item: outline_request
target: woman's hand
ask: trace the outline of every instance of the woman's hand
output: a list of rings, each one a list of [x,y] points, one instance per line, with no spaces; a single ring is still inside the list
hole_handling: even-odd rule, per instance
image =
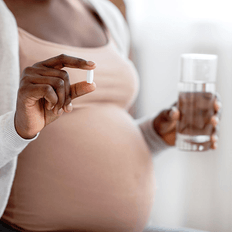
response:
[[[47,125],[60,117],[64,111],[68,113],[72,111],[72,107],[71,100],[78,97],[91,92],[95,90],[96,86],[95,83],[90,84],[85,81],[70,85],[68,73],[62,69],[63,67],[76,68],[87,70],[91,70],[96,67],[94,62],[89,61],[65,55],[60,55],[38,63],[37,63],[30,67],[25,68],[21,77],[18,93],[15,117],[15,127],[18,134],[25,139],[31,139]]]
[[[180,113],[176,106],[178,106],[176,102],[170,109],[164,110],[154,119],[153,123],[153,127],[155,130],[167,144],[173,146],[175,145],[176,135],[176,126],[180,116]],[[219,122],[219,118],[221,110],[221,103],[219,99],[220,99],[218,95],[216,95],[214,106],[215,113],[211,118],[210,122],[213,126],[213,132],[211,136],[211,141],[210,141],[212,150],[217,148],[217,142],[218,138],[217,133],[217,126]]]

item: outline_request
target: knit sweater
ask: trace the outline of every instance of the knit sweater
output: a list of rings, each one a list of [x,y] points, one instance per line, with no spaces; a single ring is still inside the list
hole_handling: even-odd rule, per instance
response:
[[[0,0],[0,79],[1,83],[0,88],[0,217],[2,216],[8,201],[17,165],[17,157],[26,146],[32,141],[36,139],[39,135],[32,139],[24,139],[17,134],[14,124],[14,119],[17,97],[17,92],[20,78],[19,73],[18,35],[16,22],[12,14],[6,6],[3,0]],[[119,10],[111,3],[107,0],[98,0],[100,1],[89,0],[105,23],[117,44],[122,56],[129,56],[130,40],[129,31],[126,23]],[[136,120],[137,125],[139,126],[148,145],[153,155],[157,154],[169,146],[157,135],[152,126],[153,115]]]

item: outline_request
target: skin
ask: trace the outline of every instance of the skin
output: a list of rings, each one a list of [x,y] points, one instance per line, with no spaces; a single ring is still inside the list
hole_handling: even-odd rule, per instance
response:
[[[112,3],[116,5],[121,12],[125,19],[127,18],[126,15],[126,6],[124,0],[110,0]]]
[[[20,136],[26,139],[32,138],[47,125],[60,117],[64,112],[68,113],[72,111],[71,100],[80,96],[94,91],[96,87],[95,82],[92,85],[85,82],[77,83],[70,87],[68,73],[61,69],[64,67],[79,68],[88,70],[93,69],[97,66],[90,62],[89,64],[85,61],[78,58],[62,55],[35,64],[31,67],[27,68],[22,72],[18,94],[15,118],[15,126],[17,131]],[[19,27],[42,39],[53,42],[72,46],[83,47],[97,47],[105,45],[107,42],[104,23],[96,15],[91,7],[77,0],[78,6],[78,13],[68,1],[40,0],[5,0],[5,2],[16,18]],[[169,109],[163,110],[153,121],[154,130],[158,133],[167,144],[174,146],[175,142],[176,124],[179,118],[180,113],[176,107],[172,107]],[[219,98],[216,98],[214,105],[215,111],[215,115],[211,118],[210,123],[215,127],[210,141],[212,150],[217,148],[217,141],[216,130],[219,120],[221,105]],[[112,0],[112,2],[122,10],[125,6],[123,0]],[[40,27],[35,27],[39,21]],[[89,37],[90,33],[96,36]]]
[[[15,127],[18,134],[25,139],[31,139],[46,126],[61,116],[64,112],[69,114],[72,110],[71,100],[75,98],[91,92],[96,89],[96,83],[90,84],[86,82],[81,82],[70,86],[68,73],[61,69],[64,67],[76,68],[88,70],[96,68],[96,64],[90,60],[88,64],[87,61],[77,58],[64,55],[51,58],[51,59],[37,63],[32,66],[25,69],[21,75],[18,93],[15,117]],[[78,15],[71,5],[64,1],[40,0],[17,0],[17,5],[14,0],[6,0],[5,2],[16,18],[18,26],[38,37],[45,40],[57,43],[80,47],[97,47],[105,45],[107,41],[104,30],[104,26],[94,14],[91,8],[79,1],[79,9]],[[33,27],[39,22],[43,25],[43,30],[37,30],[37,27]],[[89,37],[89,33],[98,36]],[[69,20],[59,20],[62,18],[69,18]]]
[[[15,117],[15,126],[18,134],[22,136],[23,138],[28,139],[32,138],[46,126],[55,120],[57,120],[64,112],[68,113],[72,111],[72,107],[71,100],[91,92],[95,90],[96,86],[95,83],[91,84],[85,82],[81,82],[70,85],[68,73],[62,69],[63,67],[76,68],[87,70],[91,70],[96,67],[95,63],[90,61],[68,56],[62,54],[62,55],[37,63],[30,67],[28,67],[23,71],[18,92],[17,103]]]
[[[175,145],[176,135],[176,129],[177,121],[179,120],[180,114],[179,110],[175,107],[171,107],[171,108],[163,110],[154,120],[153,123],[153,127],[154,129],[168,145],[173,146]],[[222,107],[221,103],[219,99],[220,98],[217,94],[215,99],[214,106],[215,115],[211,118],[210,122],[213,126],[214,127],[212,136],[211,137],[210,145],[212,149],[216,149],[217,147],[218,136],[217,135],[217,127],[219,120],[221,107]],[[126,20],[126,6],[124,0],[109,0],[117,6],[123,15]],[[130,58],[132,57],[132,53],[130,51]],[[177,106],[176,102],[173,106]]]
[[[180,116],[180,112],[177,108],[177,103],[175,103],[171,108],[163,110],[153,121],[153,125],[154,129],[168,145],[173,146],[175,145],[176,135],[176,131],[177,121],[179,120]],[[215,149],[217,148],[218,136],[217,137],[219,118],[220,118],[222,105],[219,99],[219,95],[217,93],[214,103],[214,111],[215,113],[211,118],[209,123],[213,125],[213,132],[211,136],[210,145],[211,149]]]
[[[90,5],[85,4],[81,1],[76,0],[77,8],[74,8],[70,1],[50,0],[5,0],[5,2],[16,18],[18,26],[39,38],[56,43],[72,46],[81,47],[97,47],[105,45],[108,40],[105,34],[105,27],[103,23],[96,15]],[[34,25],[40,25],[39,27]]]

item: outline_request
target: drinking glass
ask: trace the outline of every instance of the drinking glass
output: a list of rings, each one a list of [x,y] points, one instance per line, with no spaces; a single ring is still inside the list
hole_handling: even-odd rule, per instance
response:
[[[176,145],[180,150],[191,151],[205,151],[209,149],[211,145],[210,140],[213,130],[213,126],[210,122],[211,117],[213,116],[215,112],[214,108],[215,94],[216,89],[215,85],[217,68],[217,62],[218,58],[217,55],[207,54],[183,54],[181,57],[181,71],[180,80],[178,86],[179,97],[177,106],[180,112],[180,118],[177,124]]]

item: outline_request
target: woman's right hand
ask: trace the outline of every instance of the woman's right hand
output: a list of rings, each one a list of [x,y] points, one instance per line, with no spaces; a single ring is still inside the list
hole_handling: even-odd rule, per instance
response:
[[[22,74],[19,87],[17,101],[15,117],[15,129],[20,136],[25,139],[31,139],[47,125],[60,117],[64,111],[68,113],[72,111],[72,107],[71,100],[87,93],[94,91],[96,87],[95,83],[90,84],[84,81],[70,85],[68,73],[62,69],[63,67],[76,68],[87,70],[93,70],[96,66],[94,62],[88,61],[82,59],[69,56],[63,54],[38,63],[37,63],[30,67],[25,68]]]

